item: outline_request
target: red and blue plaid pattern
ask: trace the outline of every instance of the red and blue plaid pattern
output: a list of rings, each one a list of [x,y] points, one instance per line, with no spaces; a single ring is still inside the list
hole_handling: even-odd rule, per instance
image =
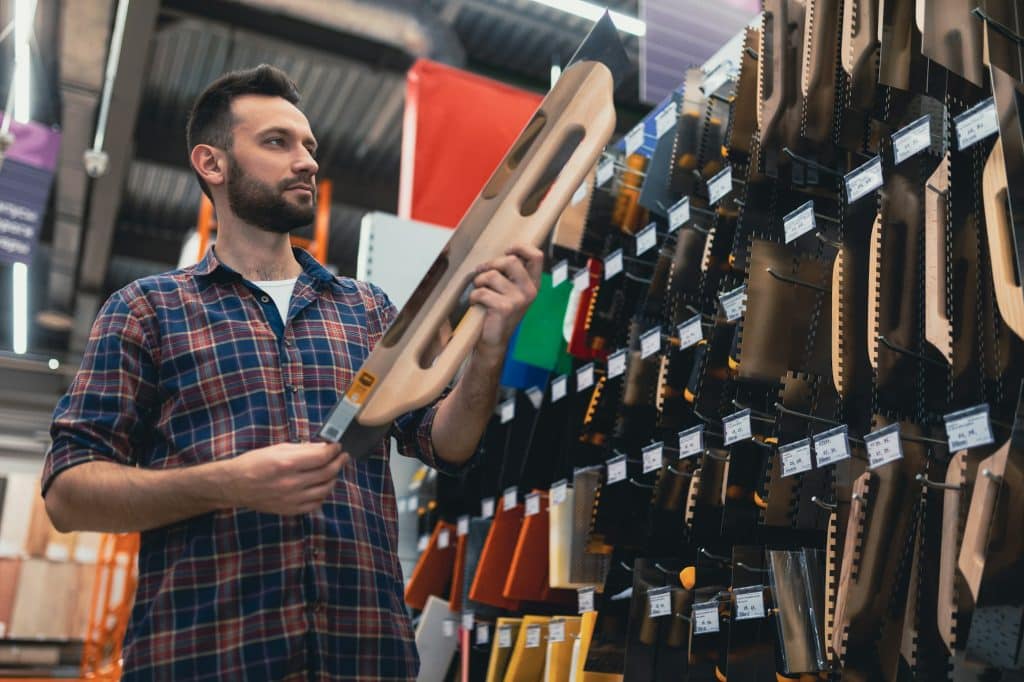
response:
[[[43,475],[43,491],[65,469],[94,459],[156,469],[182,467],[231,457],[280,442],[311,440],[397,312],[383,292],[370,284],[333,276],[302,250],[294,252],[302,266],[286,322],[268,296],[217,260],[212,250],[197,266],[138,280],[111,296],[95,321],[80,371],[56,408]],[[348,462],[320,513],[286,517],[237,508],[206,514],[142,534],[137,595],[124,645],[124,680],[288,680],[311,679],[380,680],[415,679],[419,662],[403,600],[403,579],[397,555],[396,504],[384,440],[369,459]],[[437,404],[399,417],[392,429],[402,451],[445,471],[445,463],[435,459],[429,435]]]

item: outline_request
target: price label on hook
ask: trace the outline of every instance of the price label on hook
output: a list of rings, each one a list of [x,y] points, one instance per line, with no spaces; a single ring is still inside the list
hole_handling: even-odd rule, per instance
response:
[[[525,516],[528,517],[536,515],[540,513],[541,501],[540,493],[534,492],[527,495],[525,499]]]
[[[744,620],[760,619],[766,616],[764,601],[764,587],[760,585],[734,589],[736,603],[735,620]]]
[[[643,146],[645,141],[645,124],[642,120],[626,135],[625,142],[625,151],[627,155],[633,154]]]
[[[480,623],[476,625],[476,645],[485,645],[489,643],[489,626],[485,623]]]
[[[670,207],[668,213],[669,231],[674,232],[690,220],[690,197],[685,197]]]
[[[500,421],[502,425],[509,422],[515,417],[515,411],[516,403],[515,398],[511,398],[500,404]]]
[[[661,327],[659,326],[646,331],[640,338],[641,354],[641,358],[644,359],[661,351]]]
[[[565,621],[561,619],[553,619],[548,626],[548,638],[551,643],[560,643],[565,641]]]
[[[606,281],[611,279],[623,271],[623,254],[622,249],[618,249],[604,258],[604,280]]]
[[[492,496],[481,500],[481,517],[484,519],[490,518],[494,515],[495,507],[495,500]]]
[[[503,495],[503,511],[511,511],[518,505],[517,494],[517,488],[513,486],[506,489]]]
[[[458,518],[457,523],[457,537],[462,537],[468,535],[469,529],[470,517],[467,515],[463,515]]]
[[[656,246],[657,242],[657,227],[655,223],[650,223],[635,235],[635,243],[636,255],[640,256]]]
[[[675,101],[670,101],[668,105],[656,116],[655,121],[656,133],[658,140],[667,133],[676,125],[677,117],[677,107]]]
[[[450,531],[447,529],[442,529],[438,535],[438,542],[437,544],[439,549],[447,549],[450,545]]]
[[[741,441],[752,438],[751,414],[751,410],[747,408],[723,418],[724,445],[728,446]]]
[[[783,218],[785,237],[785,242],[787,245],[801,236],[815,230],[816,226],[813,201],[808,201],[793,211],[788,214]]]
[[[466,611],[462,613],[461,620],[462,628],[468,632],[473,631],[474,621],[474,612],[470,611]]]
[[[663,587],[653,588],[649,589],[647,593],[649,606],[649,618],[656,618],[670,615],[672,611],[671,606],[671,587],[665,586]]]
[[[563,283],[568,280],[568,261],[563,259],[552,268],[551,277],[551,284],[554,289]]]
[[[693,633],[696,635],[719,632],[719,624],[718,601],[712,601],[693,605],[692,614]]]
[[[884,181],[881,159],[878,155],[874,158],[847,174],[844,178],[848,203],[852,203],[881,187]]]
[[[702,315],[697,314],[680,324],[677,329],[680,350],[684,350],[695,345],[703,340]]]
[[[578,588],[578,613],[581,614],[594,611],[594,597],[595,591],[593,587]]]
[[[992,444],[994,440],[989,417],[989,407],[986,403],[945,415],[944,420],[951,454],[957,451]]]
[[[813,436],[814,450],[818,467],[824,467],[852,457],[848,438],[848,427],[844,424]]]
[[[586,290],[590,285],[590,277],[589,268],[585,266],[580,269],[573,277],[573,290],[579,292]]]
[[[566,396],[567,392],[567,375],[564,374],[557,377],[552,381],[551,388],[551,402],[553,403],[557,402]]]
[[[734,322],[740,319],[745,312],[746,292],[746,285],[742,285],[737,288],[719,295],[719,300],[725,313],[727,321]]]
[[[579,392],[588,389],[594,385],[594,367],[593,363],[589,363],[579,368],[576,373],[576,390]]]
[[[657,442],[643,448],[642,452],[643,466],[643,473],[646,474],[660,469],[662,465],[664,442]]]
[[[528,625],[526,631],[525,644],[525,648],[529,649],[532,648],[538,648],[541,643],[541,625],[539,624]]]
[[[627,351],[623,349],[614,353],[608,357],[607,365],[608,379],[612,379],[622,375],[625,372],[627,360]]]
[[[501,625],[497,631],[498,647],[501,649],[505,649],[512,648],[513,644],[512,629],[511,625]]]
[[[894,155],[894,161],[897,165],[930,147],[931,143],[931,136],[930,115],[926,114],[903,128],[892,135],[892,140]]]
[[[727,166],[707,180],[707,186],[709,197],[709,203],[712,207],[720,200],[731,192],[733,183],[731,166]]]
[[[811,443],[810,439],[804,439],[778,448],[782,466],[782,478],[810,471],[813,467],[811,453]]]
[[[451,618],[446,618],[443,622],[442,626],[444,638],[450,638],[455,635],[456,625],[456,621]]]
[[[869,468],[874,469],[903,458],[902,446],[900,438],[899,423],[887,426],[865,436],[864,438],[869,460]]]
[[[702,453],[704,449],[704,425],[702,424],[683,431],[678,434],[679,448],[679,459],[690,457]]]
[[[999,122],[994,98],[988,98],[954,118],[954,123],[957,135],[958,151],[962,151],[982,140],[998,132],[999,128]]]
[[[625,454],[610,459],[606,462],[607,472],[607,479],[606,484],[611,485],[625,480],[627,476],[627,463]]]
[[[568,484],[567,480],[563,479],[552,484],[550,491],[550,505],[555,506],[562,504],[566,501],[567,497]]]

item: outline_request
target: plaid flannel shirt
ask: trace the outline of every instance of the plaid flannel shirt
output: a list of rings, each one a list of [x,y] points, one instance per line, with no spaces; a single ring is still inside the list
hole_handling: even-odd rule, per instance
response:
[[[281,442],[311,440],[397,312],[384,293],[373,285],[331,275],[306,252],[295,250],[302,269],[284,322],[270,297],[217,260],[213,250],[196,266],[139,280],[110,296],[94,323],[81,368],[55,412],[43,475],[43,491],[66,468],[95,460],[156,469],[183,467],[226,458]],[[319,513],[288,517],[229,508],[142,533],[137,594],[124,644],[124,680],[297,680],[301,679],[414,680],[419,662],[404,602],[402,572],[397,556],[396,506],[385,438],[368,459],[348,462]],[[391,431],[403,452],[445,472],[454,469],[434,457],[430,434],[437,403],[398,418]]]

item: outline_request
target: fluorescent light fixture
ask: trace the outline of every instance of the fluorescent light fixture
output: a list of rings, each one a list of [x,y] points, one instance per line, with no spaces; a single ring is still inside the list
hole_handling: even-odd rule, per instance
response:
[[[13,349],[16,354],[23,354],[27,353],[28,317],[28,266],[23,263],[14,263],[13,268]]]
[[[26,123],[31,120],[31,64],[30,41],[32,33],[37,0],[16,0],[14,25],[15,51],[13,87],[14,91],[14,103],[13,112],[14,120],[22,123]]]
[[[534,0],[534,2],[597,22],[601,17],[607,8],[584,0]],[[646,24],[637,18],[614,11],[609,11],[612,21],[619,30],[637,36],[644,36],[646,32]]]

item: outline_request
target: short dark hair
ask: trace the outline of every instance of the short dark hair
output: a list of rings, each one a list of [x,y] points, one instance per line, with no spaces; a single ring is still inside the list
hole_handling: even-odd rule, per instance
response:
[[[254,94],[280,97],[297,106],[300,101],[300,96],[294,83],[283,70],[267,64],[261,64],[254,68],[226,73],[209,85],[197,98],[190,112],[186,132],[188,154],[198,144],[206,144],[227,150],[232,146],[232,130],[234,123],[231,111],[231,103],[235,98],[243,95]],[[204,193],[212,199],[209,188],[203,179],[196,173],[197,178]]]

